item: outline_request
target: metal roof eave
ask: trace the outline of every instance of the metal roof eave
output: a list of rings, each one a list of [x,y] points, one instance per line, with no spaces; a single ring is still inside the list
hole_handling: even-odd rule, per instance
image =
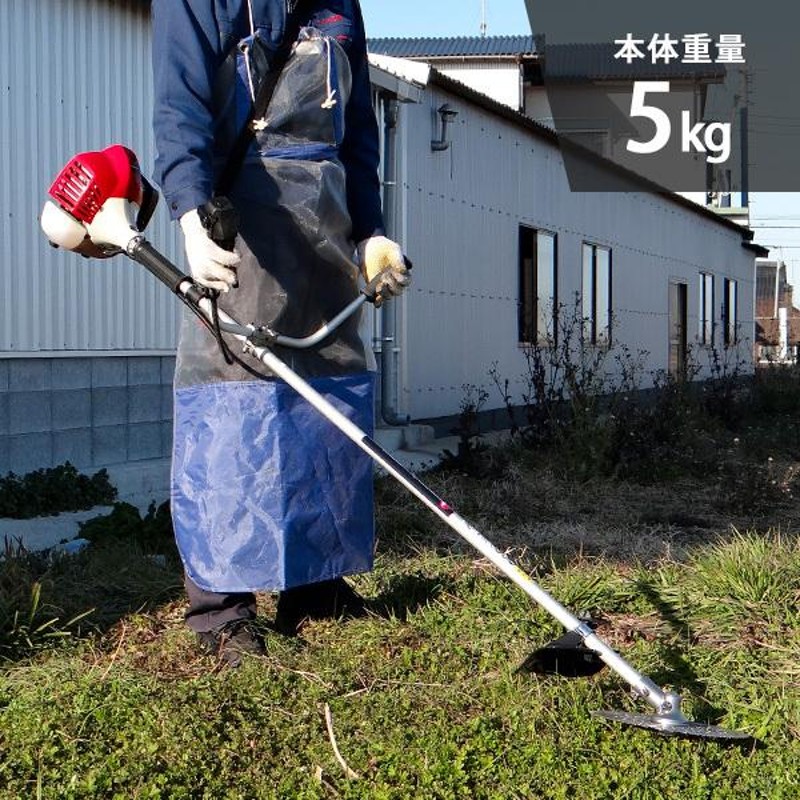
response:
[[[368,42],[369,52],[378,52],[401,58],[444,59],[455,59],[460,57],[481,59],[503,57],[534,56],[536,52],[534,36],[525,34],[521,35],[491,36],[482,37],[474,36],[439,37],[369,37]]]
[[[368,55],[370,80],[372,85],[397,96],[399,100],[407,102],[420,102],[425,88],[428,84],[430,69],[429,65],[397,58],[372,54]]]
[[[766,258],[770,252],[769,248],[753,242],[747,241],[742,242],[742,246],[746,249],[754,253],[759,257]]]
[[[482,65],[500,62],[514,63],[531,67],[537,66],[542,69],[546,80],[569,82],[632,80],[681,80],[719,82],[725,80],[726,68],[717,64],[664,64],[640,63],[626,64],[616,59],[616,44],[602,42],[546,44],[543,37],[527,35],[476,37],[380,37],[367,39],[369,52],[410,60],[431,62],[435,66],[439,64],[453,64],[469,62]]]

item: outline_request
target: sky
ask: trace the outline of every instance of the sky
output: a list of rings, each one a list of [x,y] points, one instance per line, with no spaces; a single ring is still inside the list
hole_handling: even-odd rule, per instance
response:
[[[404,0],[398,3],[387,0],[360,0],[368,37],[421,37],[481,35],[482,7],[486,8],[487,35],[527,34],[531,31],[524,0]]]
[[[796,287],[800,287],[800,192],[769,193],[757,192],[751,195],[751,226],[755,232],[754,241],[770,248],[770,258],[781,260],[787,264],[788,281]],[[800,293],[800,288],[795,289],[795,304]]]
[[[402,4],[388,0],[360,0],[368,36],[382,37],[480,36],[484,9],[488,35],[509,35],[530,34],[531,30],[524,0],[403,0]],[[786,261],[790,282],[800,288],[800,191],[788,193],[752,192],[750,196],[751,224],[755,231],[755,241],[771,249],[770,257]],[[795,293],[800,296],[800,289]]]

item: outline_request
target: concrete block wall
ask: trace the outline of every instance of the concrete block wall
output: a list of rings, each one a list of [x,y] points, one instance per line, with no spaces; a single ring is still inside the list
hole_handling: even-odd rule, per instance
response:
[[[175,359],[170,356],[97,356],[68,358],[0,359],[0,476],[12,471],[19,474],[69,461],[80,469],[87,470],[121,464],[167,458],[170,454],[172,439],[172,378]]]

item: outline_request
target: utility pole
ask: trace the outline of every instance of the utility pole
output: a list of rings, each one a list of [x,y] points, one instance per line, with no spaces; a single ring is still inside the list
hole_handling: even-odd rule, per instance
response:
[[[746,68],[742,68],[743,92],[743,102],[739,109],[740,115],[740,140],[741,188],[741,205],[744,209],[749,207],[749,133],[748,129],[749,121],[748,117],[749,95],[750,84],[749,83],[749,75]]]
[[[485,37],[487,34],[487,0],[481,0],[481,14],[480,33],[481,37]]]

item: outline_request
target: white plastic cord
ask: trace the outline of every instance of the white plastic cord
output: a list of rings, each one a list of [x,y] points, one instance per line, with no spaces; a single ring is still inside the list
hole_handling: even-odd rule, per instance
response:
[[[247,74],[249,89],[252,102],[255,103],[255,89],[252,78],[249,51],[249,46],[245,45],[242,49],[245,61],[245,65]],[[247,0],[248,11],[251,36],[255,37],[255,29],[253,12],[251,0]]]
[[[251,96],[251,100],[254,104],[256,99],[255,92],[255,88],[253,83],[251,69],[250,67],[249,46],[245,45],[242,49],[245,61],[245,65],[248,81],[249,91]]]
[[[253,12],[251,0],[247,0],[251,35],[255,35],[255,29]]]
[[[333,58],[331,48],[331,42],[329,38],[325,36],[324,40],[327,52],[327,60],[326,81],[327,97],[320,106],[324,109],[329,109],[336,105],[337,101],[335,98],[336,90],[332,88],[331,75],[332,77],[332,62]]]

